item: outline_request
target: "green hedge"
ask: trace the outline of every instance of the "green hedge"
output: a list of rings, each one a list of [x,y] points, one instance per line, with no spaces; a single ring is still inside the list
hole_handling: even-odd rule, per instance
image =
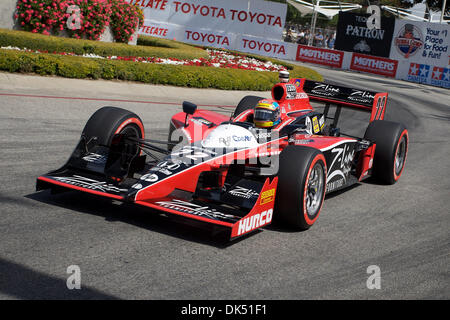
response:
[[[288,69],[292,78],[302,78],[304,77],[313,80],[319,81],[323,81],[323,77],[319,73],[314,70],[307,67],[300,66],[293,64],[280,60],[273,58],[251,54],[234,51],[223,49],[218,49],[213,47],[203,46],[202,49],[219,50],[224,51],[232,54],[243,55],[250,58],[254,58],[261,61],[265,62],[269,61],[275,64],[284,66]],[[182,43],[174,41],[159,38],[148,36],[144,36],[140,35],[138,39],[138,44],[143,45],[155,46],[168,47],[175,47],[179,45],[183,45]]]
[[[269,90],[277,79],[277,74],[272,72],[263,72],[205,67],[148,64],[123,61],[116,61],[68,56],[61,56],[50,54],[39,54],[8,50],[0,50],[0,70],[11,72],[36,73],[42,75],[54,75],[71,78],[116,79],[148,83],[201,88],[209,88],[243,90]]]
[[[36,34],[24,31],[20,31],[0,29],[0,47],[5,47],[9,46],[51,52],[61,52],[74,53],[78,55],[89,54],[95,54],[101,56],[129,56],[150,57],[169,58],[186,59],[207,58],[208,56],[205,50],[173,41],[169,40],[159,41],[153,41],[154,44],[161,44],[158,46],[139,45],[135,46],[121,43],[111,43],[87,40],[81,40]]]
[[[34,73],[42,75],[55,75],[70,78],[115,79],[148,83],[201,88],[212,88],[230,90],[250,90],[261,91],[270,90],[274,83],[278,82],[278,74],[274,72],[264,72],[208,67],[169,65],[100,59],[32,53],[9,50],[0,50],[0,70],[11,72]],[[316,80],[323,80],[318,73],[311,73],[312,69],[296,67],[291,72],[291,77],[305,77]]]
[[[246,53],[224,49],[219,49],[212,47],[206,46],[201,47],[207,49],[224,51],[234,55],[243,55],[249,58],[253,58],[261,61],[266,62],[270,61],[274,64],[281,65],[287,68],[290,73],[290,78],[306,78],[311,80],[322,81],[324,80],[321,74],[314,70],[310,68],[292,64],[288,62],[265,56],[255,55],[257,54]]]
[[[139,35],[137,42],[138,45],[149,46],[158,47],[175,48],[179,48],[182,43],[162,38],[152,37],[151,36]]]

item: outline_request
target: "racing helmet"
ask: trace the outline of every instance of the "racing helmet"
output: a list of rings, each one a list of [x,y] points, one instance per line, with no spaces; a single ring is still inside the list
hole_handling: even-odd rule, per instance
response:
[[[263,128],[269,128],[273,127],[277,125],[281,122],[281,114],[280,107],[278,103],[265,100],[261,100],[256,106],[254,112],[254,123],[256,127]]]

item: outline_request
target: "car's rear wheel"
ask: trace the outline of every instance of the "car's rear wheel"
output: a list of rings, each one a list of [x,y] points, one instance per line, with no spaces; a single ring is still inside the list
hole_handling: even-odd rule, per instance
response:
[[[301,230],[309,229],[317,219],[323,204],[326,188],[326,175],[327,175],[326,162],[323,153],[316,149],[302,146],[288,146],[281,152],[279,160],[278,183],[274,218],[279,221]]]
[[[257,105],[260,100],[264,99],[263,97],[255,96],[244,96],[238,104],[233,114],[234,119],[246,111],[252,109]]]
[[[373,164],[373,171],[372,176],[381,182],[388,184],[393,184],[397,182],[403,172],[407,156],[409,139],[408,132],[406,128],[402,124],[383,120],[377,120],[370,123],[365,133],[365,139],[375,142],[376,146]]]

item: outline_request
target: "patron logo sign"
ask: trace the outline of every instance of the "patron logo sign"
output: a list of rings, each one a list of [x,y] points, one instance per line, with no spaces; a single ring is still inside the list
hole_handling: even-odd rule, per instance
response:
[[[349,12],[340,12],[337,29],[335,48],[339,50],[354,52],[359,52],[370,55],[385,57],[389,57],[389,53],[392,39],[395,20],[394,18],[381,17],[379,24],[379,28],[375,28],[376,25],[372,23],[371,19],[373,15],[367,14],[357,14]]]

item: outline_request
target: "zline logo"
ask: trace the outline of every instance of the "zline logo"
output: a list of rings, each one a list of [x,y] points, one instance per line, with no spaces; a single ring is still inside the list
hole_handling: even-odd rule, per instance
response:
[[[117,193],[126,192],[128,189],[121,189],[111,184],[105,182],[99,181],[81,176],[75,175],[71,177],[52,177],[54,180],[79,187],[106,193],[109,192]]]
[[[235,196],[240,197],[247,199],[249,199],[253,197],[258,197],[259,195],[259,193],[253,190],[245,188],[240,186],[236,186],[233,190],[229,191],[230,194]]]
[[[351,93],[348,95],[347,99],[353,101],[357,103],[361,103],[370,104],[374,101],[373,100],[375,97],[372,93],[367,91],[355,90],[353,89]]]
[[[312,90],[311,89],[311,93],[319,94],[320,95],[325,96],[329,96],[333,97],[338,95],[340,93],[340,89],[328,84],[316,84]]]
[[[351,165],[354,158],[355,151],[350,147],[348,145],[344,145],[344,147],[339,147],[332,149],[331,153],[335,155],[330,167],[327,186],[327,191],[331,191],[335,189],[340,187],[346,183],[348,175],[351,169]],[[339,180],[331,181],[335,176],[341,177]]]
[[[186,213],[194,215],[211,219],[217,219],[222,220],[222,219],[234,221],[238,221],[238,217],[228,214],[222,213],[218,211],[207,206],[202,206],[192,203],[176,199],[169,201],[164,201],[156,202],[155,204],[161,207],[171,209],[177,211]]]

